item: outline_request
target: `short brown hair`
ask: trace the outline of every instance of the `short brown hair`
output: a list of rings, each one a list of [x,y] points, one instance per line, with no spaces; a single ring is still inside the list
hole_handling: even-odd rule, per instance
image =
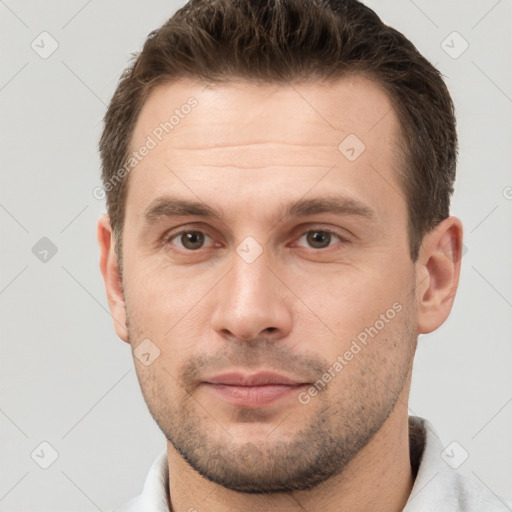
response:
[[[408,210],[408,231],[411,259],[416,262],[423,236],[449,215],[450,197],[453,192],[458,147],[454,109],[450,95],[439,71],[425,59],[404,35],[383,23],[374,11],[356,0],[191,0],[174,14],[163,26],[149,34],[142,50],[122,75],[104,119],[104,128],[99,145],[108,212],[115,237],[117,254],[121,260],[121,243],[129,175],[115,183],[131,149],[131,139],[138,116],[149,93],[156,85],[186,78],[219,83],[240,79],[258,82],[283,83],[329,79],[352,73],[359,73],[377,82],[389,96],[400,123],[398,147],[401,158],[397,171]]]

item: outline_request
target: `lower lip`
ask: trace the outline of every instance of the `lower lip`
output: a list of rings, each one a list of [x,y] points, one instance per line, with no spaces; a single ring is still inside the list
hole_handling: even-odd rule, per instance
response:
[[[241,386],[209,383],[205,383],[214,393],[229,403],[242,407],[251,408],[256,408],[264,406],[283,398],[292,396],[298,392],[304,385],[280,385],[276,384],[256,386]]]

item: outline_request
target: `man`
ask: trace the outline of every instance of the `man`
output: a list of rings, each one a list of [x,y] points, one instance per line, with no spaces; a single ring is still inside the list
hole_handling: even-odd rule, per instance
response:
[[[102,271],[117,335],[131,346],[139,382],[149,410],[167,439],[167,449],[152,466],[142,494],[119,511],[251,511],[255,510],[362,511],[506,511],[505,502],[453,472],[441,459],[442,445],[428,421],[408,416],[408,398],[417,336],[437,329],[450,314],[459,280],[462,237],[462,222],[448,213],[455,175],[457,143],[453,105],[441,76],[402,34],[383,24],[374,12],[354,0],[278,0],[274,1],[192,0],[149,37],[136,61],[124,73],[107,112],[100,147],[108,212],[98,223]]]

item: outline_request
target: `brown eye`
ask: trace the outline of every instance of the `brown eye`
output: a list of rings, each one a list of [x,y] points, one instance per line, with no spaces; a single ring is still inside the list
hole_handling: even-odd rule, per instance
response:
[[[167,243],[172,243],[177,244],[179,248],[191,251],[195,251],[201,249],[204,244],[206,239],[211,237],[200,231],[183,231],[172,236],[168,239]]]
[[[314,248],[324,248],[329,246],[331,241],[332,235],[331,233],[324,231],[318,231],[309,231],[306,237],[308,243]]]
[[[203,233],[196,231],[186,232],[181,234],[180,240],[185,248],[191,250],[195,250],[200,249],[204,242],[205,237]]]

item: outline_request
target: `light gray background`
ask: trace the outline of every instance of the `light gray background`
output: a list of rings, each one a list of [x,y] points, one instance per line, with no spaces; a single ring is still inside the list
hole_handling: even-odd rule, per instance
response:
[[[0,71],[1,140],[0,222],[2,239],[0,269],[1,338],[0,381],[0,511],[84,511],[107,510],[139,493],[151,462],[165,446],[164,438],[150,416],[140,393],[128,345],[115,338],[98,265],[98,250],[95,235],[97,219],[105,207],[91,192],[101,183],[97,147],[105,109],[131,53],[139,50],[149,32],[163,23],[182,3],[174,1],[79,0],[47,1],[0,0],[0,36],[2,52]],[[467,252],[463,257],[460,287],[451,316],[437,332],[421,337],[415,364],[410,412],[430,419],[446,445],[456,440],[470,455],[459,470],[474,475],[495,493],[512,498],[512,172],[512,71],[511,0],[446,1],[374,0],[366,2],[388,23],[405,33],[425,56],[443,72],[456,104],[461,148],[452,214],[464,221]],[[42,237],[49,237],[59,251],[44,263],[31,250]],[[45,30],[58,42],[58,49],[45,60],[31,48],[32,41],[48,50],[51,40],[40,41]],[[50,461],[51,450],[39,444],[46,440],[60,455],[46,471],[36,464]],[[470,45],[456,60],[445,52],[459,53],[464,42],[451,32],[457,31]]]

